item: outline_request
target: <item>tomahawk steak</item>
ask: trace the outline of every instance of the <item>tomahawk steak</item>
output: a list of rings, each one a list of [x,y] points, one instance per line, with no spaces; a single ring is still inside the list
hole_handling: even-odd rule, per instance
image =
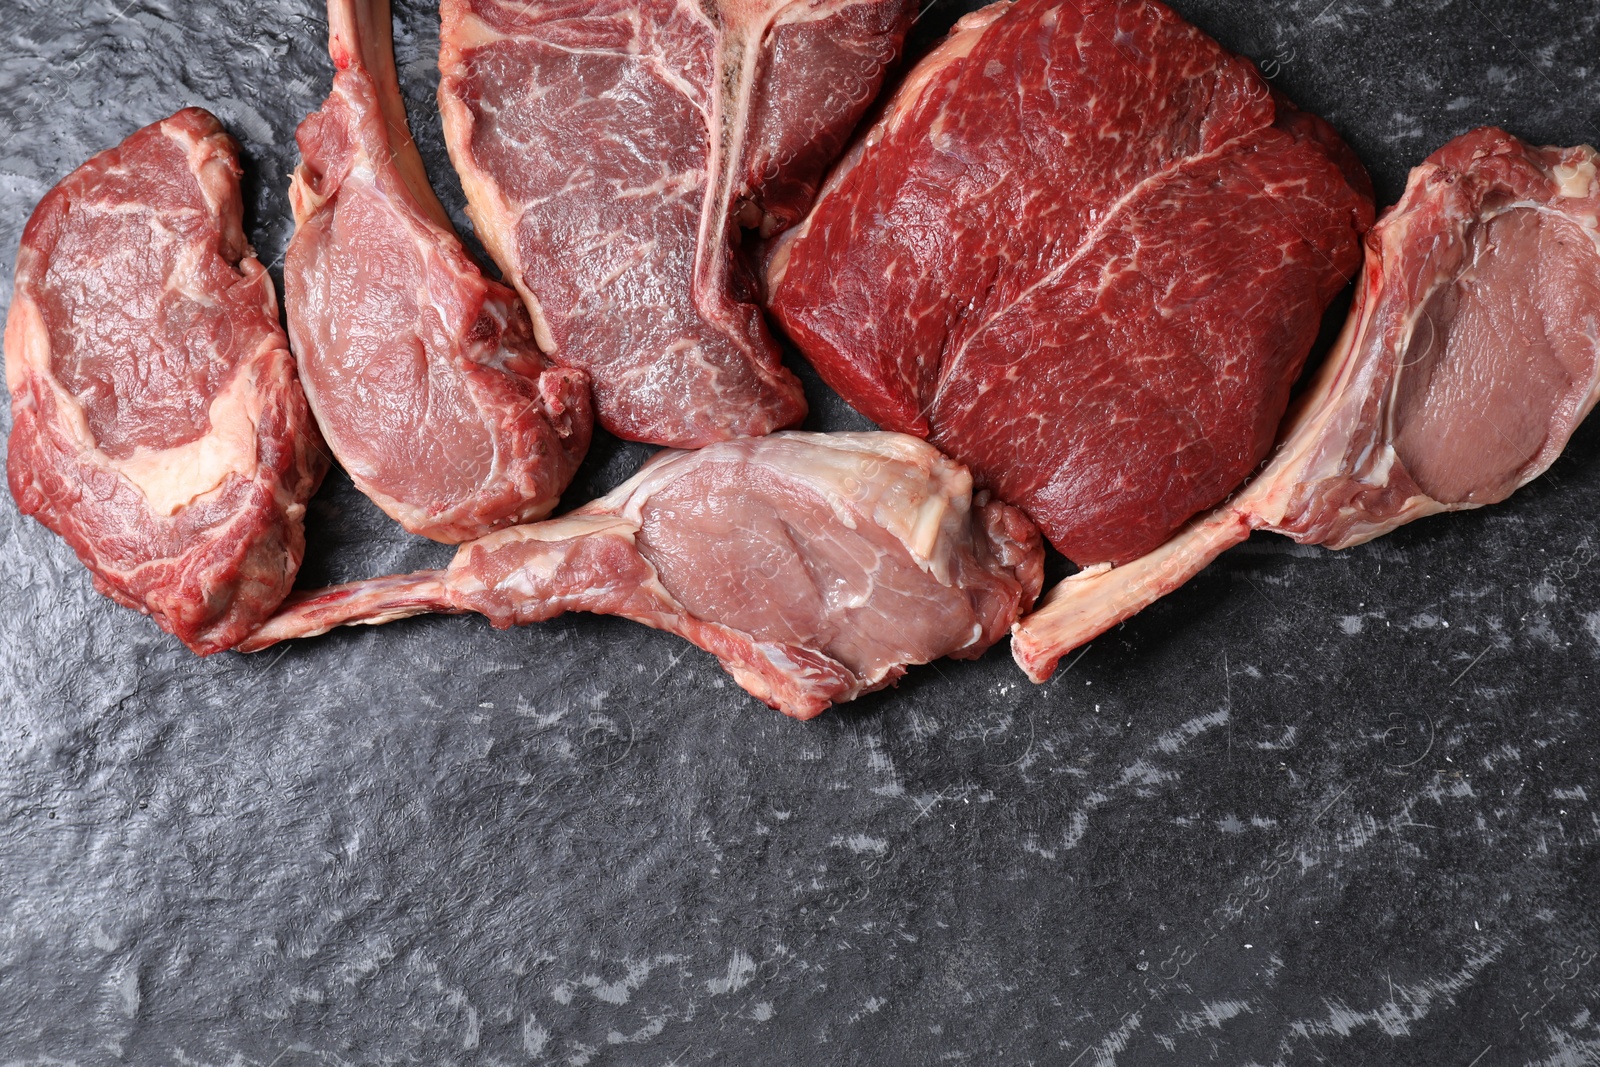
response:
[[[915,438],[888,433],[833,434],[784,433],[659,455],[637,475],[605,497],[561,518],[507,530],[462,547],[448,569],[354,583],[299,597],[244,645],[250,651],[283,639],[313,635],[339,625],[384,622],[424,612],[480,612],[499,627],[545,620],[570,610],[617,615],[678,634],[716,656],[742,687],[772,706],[801,719],[897,680],[907,667],[947,655],[974,658],[1000,638],[1037,595],[1042,577],[1042,548],[1037,532],[1018,511],[996,501],[974,500],[969,472]]]
[[[1126,565],[1085,571],[1056,586],[1042,608],[1017,626],[1012,651],[1035,681],[1049,677],[1060,657],[1181,585],[1223,551],[1261,528],[1334,549],[1359,544],[1425,515],[1497,503],[1548,468],[1600,396],[1600,178],[1593,148],[1533,148],[1498,129],[1479,129],[1448,144],[1412,173],[1404,196],[1367,236],[1365,271],[1344,335],[1287,422],[1274,460],[1239,495],[1150,554]]]
[[[232,646],[278,606],[290,588],[304,552],[303,514],[326,466],[278,317],[275,288],[243,236],[237,146],[211,113],[191,107],[136,132],[71,173],[43,198],[24,229],[3,343],[13,419],[8,458],[9,484],[20,509],[64,538],[92,574],[98,591],[146,614],[202,656]]]
[[[830,384],[880,426],[926,436],[1009,502],[1024,508],[1061,552],[1082,565],[1133,559],[1235,487],[1265,455],[1326,307],[1359,267],[1359,237],[1372,220],[1370,185],[1355,158],[1323,121],[1297,110],[1266,84],[1253,67],[1151,0],[1003,0],[961,20],[947,40],[914,69],[880,118],[835,171],[807,219],[783,237],[767,263],[768,300],[779,321]]]
[[[394,66],[388,0],[334,0],[329,4],[330,52],[338,69],[330,98],[296,133],[303,159],[289,191],[297,225],[284,264],[291,337],[308,397],[330,448],[358,487],[409,531],[452,544],[550,513],[588,447],[592,421],[587,378],[581,371],[550,366],[534,341],[532,324],[516,292],[483,276],[458,239],[431,188],[408,129]]]
[[[450,154],[463,181],[477,233],[527,301],[542,348],[559,362],[591,372],[599,422],[621,438],[685,447],[792,426],[806,414],[800,384],[787,370],[753,300],[754,280],[735,252],[743,225],[769,235],[793,222],[807,208],[821,175],[871,101],[907,29],[914,0],[583,0],[443,0],[439,97]]]

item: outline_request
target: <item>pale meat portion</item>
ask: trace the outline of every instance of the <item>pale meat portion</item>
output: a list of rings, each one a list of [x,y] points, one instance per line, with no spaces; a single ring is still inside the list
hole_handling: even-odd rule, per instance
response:
[[[898,434],[780,434],[659,455],[632,479],[601,499],[558,519],[506,530],[462,547],[448,569],[360,582],[300,596],[244,646],[251,651],[284,639],[314,635],[339,625],[378,623],[426,612],[479,612],[499,627],[545,620],[571,610],[617,615],[680,635],[715,656],[742,687],[771,706],[802,719],[898,680],[908,666],[947,656],[974,658],[998,640],[1037,596],[1042,577],[1042,548],[1037,532],[1018,511],[998,502],[974,502],[970,474],[921,441]]]
[[[1344,333],[1308,393],[1289,416],[1272,463],[1229,503],[1194,523],[1155,551],[1126,565],[1088,570],[1056,586],[1040,609],[1016,626],[1012,648],[1019,663],[1036,681],[1049,677],[1060,657],[1181,585],[1223,551],[1262,528],[1335,549],[1360,544],[1419,517],[1496,503],[1549,468],[1600,394],[1600,185],[1593,148],[1532,148],[1497,129],[1480,129],[1452,141],[1412,173],[1405,195],[1367,237],[1365,271]]]
[[[478,234],[528,302],[542,348],[558,362],[590,371],[600,424],[623,438],[688,448],[797,424],[806,411],[800,383],[786,370],[754,300],[753,281],[737,253],[743,224],[769,236],[791,223],[808,207],[820,179],[876,93],[910,23],[913,0],[584,0],[443,0],[440,98],[447,140]]]
[[[1027,512],[1056,547],[1080,565],[1127,561],[1155,547],[1195,513],[1216,504],[1264,458],[1327,306],[1360,267],[1359,237],[1372,220],[1371,188],[1358,162],[1326,124],[1288,104],[1247,62],[1150,0],[1004,0],[962,19],[948,39],[914,68],[879,119],[834,172],[806,220],[781,237],[767,264],[767,296],[776,319],[828,383],[881,427],[924,436],[972,469],[979,483]]]
[[[409,531],[452,544],[550,513],[590,443],[592,419],[587,378],[582,371],[551,366],[539,351],[527,313],[515,292],[483,276],[460,243],[432,191],[408,129],[394,69],[388,0],[334,0],[329,7],[331,53],[338,68],[330,98],[296,133],[303,159],[290,188],[297,227],[284,263],[291,338],[311,405],[330,447],[358,487]]]
[[[288,593],[303,556],[303,511],[327,468],[281,327],[274,285],[244,239],[237,146],[209,112],[191,107],[134,133],[118,147],[98,154],[59,183],[39,204],[24,230],[4,338],[6,379],[13,401],[7,475],[18,507],[64,538],[91,572],[98,591],[145,614],[201,655],[231,647],[274,610]]]

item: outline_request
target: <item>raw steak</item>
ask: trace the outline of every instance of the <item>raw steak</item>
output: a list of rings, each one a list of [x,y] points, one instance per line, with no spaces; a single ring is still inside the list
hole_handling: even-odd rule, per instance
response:
[[[871,101],[908,27],[914,0],[583,0],[443,0],[440,97],[447,140],[479,235],[528,303],[542,348],[560,362],[590,371],[601,425],[621,437],[686,448],[797,424],[807,410],[798,381],[785,370],[753,298],[753,280],[735,254],[741,224],[770,234],[792,223],[809,204],[821,175]]]
[[[91,572],[99,592],[143,612],[202,656],[232,646],[278,606],[291,587],[305,548],[301,518],[326,468],[282,329],[274,287],[243,236],[237,146],[211,113],[191,107],[138,131],[68,175],[42,199],[24,230],[4,339],[6,378],[13,399],[7,475],[18,507],[64,538]]]
[[[907,668],[945,655],[973,659],[995,642],[1038,595],[1043,553],[1037,532],[1019,512],[999,502],[973,501],[970,474],[925,443],[899,434],[783,434],[658,455],[636,476],[605,497],[559,519],[503,531],[461,548],[448,569],[354,583],[301,597],[249,640],[249,650],[345,624],[384,622],[424,612],[480,612],[499,627],[545,620],[571,610],[617,615],[672,632],[713,653],[746,691],[790,715],[808,719],[833,704],[894,683]]]
[[[1236,497],[1155,551],[1125,566],[1089,570],[1058,585],[1040,610],[1017,626],[1013,646],[1017,660],[1036,681],[1049,676],[1061,655],[1170,592],[1255,529],[1275,530],[1303,543],[1339,548],[1360,544],[1419,517],[1499,502],[1549,467],[1600,395],[1600,181],[1594,149],[1531,148],[1498,129],[1481,129],[1454,140],[1412,173],[1405,195],[1367,236],[1365,272],[1342,339],[1286,424],[1272,464]]]
[[[969,15],[909,76],[880,119],[833,174],[809,217],[786,236],[768,262],[769,300],[778,319],[831,386],[880,426],[927,437],[1036,522],[1055,546],[1080,565],[1126,561],[1158,545],[1183,522],[1233,489],[1265,455],[1326,306],[1359,266],[1359,237],[1372,220],[1370,185],[1351,154],[1323,122],[1294,108],[1269,88],[1252,67],[1154,2],[1014,0]]]
[[[592,419],[587,378],[581,371],[552,367],[539,351],[528,316],[515,292],[483,276],[460,243],[430,186],[408,129],[394,67],[388,0],[335,0],[329,5],[330,51],[338,68],[330,98],[296,133],[303,159],[290,188],[297,227],[284,264],[291,337],[312,408],[334,454],[359,488],[409,531],[452,544],[550,513],[590,443]]]

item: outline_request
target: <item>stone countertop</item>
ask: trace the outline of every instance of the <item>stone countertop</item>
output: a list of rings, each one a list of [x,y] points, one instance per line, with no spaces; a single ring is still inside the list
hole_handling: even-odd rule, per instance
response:
[[[822,1064],[1579,1064],[1600,1061],[1600,738],[1592,721],[1600,686],[1600,428],[1587,427],[1549,474],[1498,507],[1423,521],[1341,554],[1260,536],[1033,687],[1000,647],[980,662],[915,669],[898,688],[801,724],[760,707],[683,641],[622,621],[580,616],[502,633],[470,618],[424,618],[290,645],[259,656],[197,659],[146,620],[97,596],[64,543],[0,503],[0,1062],[93,1064]],[[296,124],[327,92],[321,10],[310,2],[0,1],[0,304],[8,304],[20,227],[46,189],[93,152],[187,103],[211,108],[245,145],[249,232],[275,275],[292,226],[285,194]],[[1460,131],[1493,122],[1538,143],[1600,142],[1600,8],[1576,1],[1181,0],[1174,5],[1347,135],[1392,203],[1410,166]],[[440,564],[450,550],[405,535],[337,475],[311,506],[306,584]],[[416,132],[443,200],[467,229],[433,107],[437,21],[431,5],[400,3],[398,53]],[[647,450],[601,439],[570,497],[574,503],[627,477]],[[818,429],[864,425],[808,375]],[[923,45],[947,28],[964,0],[937,0],[917,28]]]

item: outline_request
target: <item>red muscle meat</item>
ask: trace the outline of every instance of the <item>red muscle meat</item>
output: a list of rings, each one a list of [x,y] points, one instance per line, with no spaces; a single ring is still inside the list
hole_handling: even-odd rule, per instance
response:
[[[433,192],[409,133],[394,67],[388,0],[335,0],[329,5],[330,51],[338,68],[329,100],[296,133],[303,158],[290,191],[297,226],[284,263],[290,334],[308,397],[330,448],[359,488],[411,532],[453,544],[550,513],[588,448],[592,419],[587,378],[581,371],[550,366],[535,342],[532,325],[517,293],[482,275],[461,244]]]
[[[244,238],[236,145],[210,113],[191,107],[137,132],[68,175],[42,199],[24,230],[3,346],[13,419],[8,458],[9,484],[20,509],[64,538],[91,572],[99,592],[144,613],[201,655],[232,647],[287,595],[303,556],[303,511],[327,468],[281,327],[273,284]]]
[[[446,137],[478,234],[528,303],[542,348],[559,362],[590,371],[599,422],[620,437],[686,448],[795,425],[806,413],[799,382],[784,368],[753,297],[754,283],[735,254],[741,224],[771,234],[793,222],[809,205],[818,182],[872,99],[910,24],[913,0],[597,0],[443,0],[440,97]]]
[[[563,517],[500,532],[461,548],[448,569],[359,582],[300,596],[242,646],[249,650],[343,625],[378,623],[426,612],[480,612],[499,627],[545,620],[571,610],[617,615],[677,634],[715,655],[743,688],[770,705],[800,719],[898,680],[907,667],[948,655],[972,659],[992,645],[1036,598],[1042,577],[1042,547],[1037,532],[1017,510],[996,501],[974,500],[970,474],[916,438],[887,433],[835,434],[783,433],[660,455],[614,492]]]
[[[1335,549],[1360,544],[1419,517],[1499,502],[1548,468],[1600,396],[1600,177],[1593,148],[1532,148],[1498,129],[1479,129],[1448,144],[1412,173],[1405,195],[1367,235],[1365,269],[1344,335],[1285,425],[1272,463],[1233,499],[1148,555],[1122,566],[1089,570],[1056,586],[1044,605],[1015,629],[1013,654],[1035,681],[1049,677],[1060,657],[1184,583],[1226,549],[1260,528]]]
[[[968,16],[908,77],[878,121],[832,174],[809,216],[781,239],[768,261],[768,299],[775,316],[831,386],[882,427],[923,435],[973,470],[980,483],[1027,512],[1056,547],[1080,565],[1127,561],[1158,545],[1190,516],[1218,502],[1264,458],[1326,307],[1359,266],[1359,237],[1372,220],[1370,185],[1358,163],[1325,123],[1297,110],[1269,87],[1252,67],[1154,1],[1010,0]]]

